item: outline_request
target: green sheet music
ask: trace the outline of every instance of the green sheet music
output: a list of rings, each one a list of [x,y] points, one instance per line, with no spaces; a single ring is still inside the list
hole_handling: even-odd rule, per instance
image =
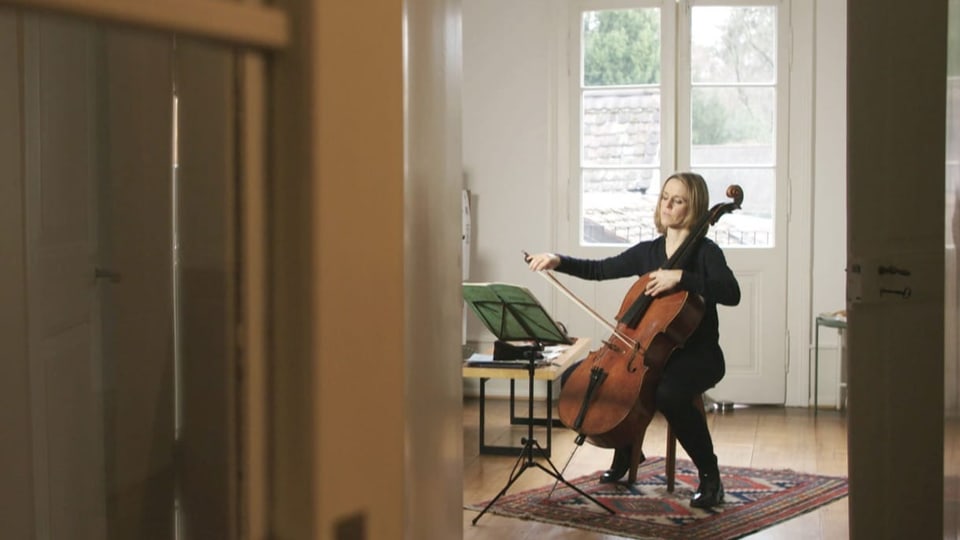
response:
[[[519,341],[534,340],[543,343],[573,343],[562,326],[552,319],[532,294],[525,288],[504,283],[462,283],[463,298],[482,322],[499,339],[505,341]]]

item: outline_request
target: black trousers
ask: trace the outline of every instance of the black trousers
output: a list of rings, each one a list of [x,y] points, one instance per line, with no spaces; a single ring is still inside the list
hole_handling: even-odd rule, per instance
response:
[[[675,353],[667,363],[656,391],[656,406],[670,424],[678,441],[693,461],[701,475],[718,473],[718,464],[705,416],[693,403],[694,398],[715,385],[724,375],[724,365],[722,355],[717,348],[718,358],[707,351],[682,350]]]
[[[667,363],[656,391],[656,406],[670,424],[678,441],[693,461],[701,474],[718,474],[718,462],[704,414],[693,403],[694,398],[714,386],[723,377],[725,369],[722,353],[718,347],[691,347],[676,351]],[[561,377],[561,386],[580,363],[576,362]]]

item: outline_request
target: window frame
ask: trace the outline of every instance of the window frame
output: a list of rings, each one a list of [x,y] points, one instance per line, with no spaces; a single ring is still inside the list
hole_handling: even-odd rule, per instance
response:
[[[770,6],[776,8],[776,78],[774,83],[775,101],[773,140],[774,159],[772,165],[721,166],[711,165],[709,169],[773,169],[774,192],[772,212],[772,238],[767,246],[741,246],[733,244],[721,244],[725,250],[738,249],[761,250],[773,249],[786,242],[788,211],[782,217],[779,211],[789,208],[786,195],[789,191],[789,184],[786,180],[787,174],[789,100],[790,38],[789,17],[784,3],[780,0],[680,0],[682,13],[678,23],[678,58],[686,59],[686,65],[678,69],[678,118],[688,118],[692,125],[692,88],[690,62],[692,43],[691,39],[692,11],[694,7],[726,6],[739,7]],[[691,164],[692,130],[691,126],[686,129],[678,129],[677,156],[677,170],[702,170]],[[744,86],[758,86],[750,83]],[[745,199],[751,195],[747,192]]]
[[[570,79],[570,98],[567,106],[570,119],[569,174],[569,191],[567,199],[571,210],[567,233],[571,252],[601,248],[622,248],[627,244],[611,243],[584,243],[582,181],[582,106],[584,93],[597,87],[587,89],[583,84],[582,16],[584,12],[606,10],[655,8],[660,10],[660,102],[661,106],[660,129],[661,138],[659,176],[676,161],[676,48],[667,45],[676,42],[676,37],[671,30],[676,28],[677,9],[675,0],[577,0],[571,8],[568,33],[570,40],[567,71]]]
[[[772,238],[767,246],[750,246],[724,245],[729,249],[768,249],[786,241],[789,185],[787,168],[789,103],[790,41],[789,11],[782,0],[573,0],[569,12],[567,70],[569,81],[569,98],[560,105],[569,117],[568,172],[566,185],[561,187],[561,201],[568,211],[560,213],[567,221],[561,224],[561,244],[569,253],[592,257],[613,255],[631,243],[585,243],[584,236],[582,181],[582,105],[583,99],[582,70],[583,54],[581,24],[583,12],[611,9],[660,8],[661,72],[660,81],[661,103],[660,180],[676,170],[691,170],[692,117],[691,46],[692,9],[696,7],[715,6],[748,7],[755,6],[770,6],[776,9],[776,73],[773,85],[775,109],[773,121],[773,164],[741,165],[736,168],[772,169],[775,182],[772,213]],[[719,168],[733,168],[728,165]]]

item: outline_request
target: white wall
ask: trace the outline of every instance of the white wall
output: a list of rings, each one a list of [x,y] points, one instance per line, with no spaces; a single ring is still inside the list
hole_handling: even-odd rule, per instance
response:
[[[813,229],[811,282],[811,322],[818,313],[840,311],[845,305],[846,223],[846,3],[833,0],[816,1],[815,34],[815,86],[812,225]],[[832,329],[822,329],[820,335],[820,403],[836,404],[837,377],[839,373],[840,345],[840,333]]]
[[[463,2],[463,150],[464,186],[471,191],[472,219],[472,239],[470,263],[470,282],[501,281],[528,287],[549,309],[550,287],[544,280],[526,269],[521,251],[537,252],[551,249],[553,235],[554,159],[555,116],[556,104],[552,99],[556,64],[554,47],[557,24],[549,1],[469,0]],[[467,340],[493,341],[493,336],[469,313]],[[475,393],[476,381],[468,381],[467,393]],[[490,392],[499,393],[496,385],[491,384]]]
[[[535,293],[546,289],[532,273],[525,273],[521,253],[523,249],[531,251],[548,248],[551,238],[553,185],[553,122],[555,103],[550,99],[554,85],[551,76],[555,62],[552,49],[555,26],[548,1],[470,0],[463,5],[464,74],[463,97],[463,126],[465,187],[471,191],[473,214],[473,252],[471,258],[472,281],[508,280],[536,287]]]
[[[566,207],[558,197],[564,180],[556,178],[560,160],[566,155],[558,139],[558,100],[563,98],[561,64],[566,31],[562,5],[540,0],[463,0],[464,81],[463,112],[465,186],[473,192],[471,281],[504,281],[529,287],[551,313],[565,314],[571,328],[591,328],[589,318],[575,318],[547,283],[527,270],[519,258],[522,248],[532,252],[557,249],[556,214]],[[803,132],[790,135],[809,141],[789,148],[812,149],[790,159],[802,174],[791,180],[802,184],[793,188],[790,261],[800,261],[799,268],[790,268],[790,290],[800,291],[789,308],[795,310],[789,320],[792,344],[786,404],[806,406],[809,362],[811,358],[814,314],[841,309],[844,305],[845,227],[845,61],[846,21],[844,1],[794,0],[791,9],[796,22],[795,34],[794,64],[802,64],[810,73],[798,75],[813,91],[812,110],[801,107],[791,113],[807,119],[797,122]],[[821,332],[821,403],[834,404],[839,341],[836,332]],[[468,315],[468,339],[492,340],[472,315]],[[487,393],[498,394],[507,387],[490,384]],[[476,382],[466,381],[465,393],[476,393]],[[803,126],[812,124],[812,134]]]
[[[462,498],[463,428],[461,374],[456,359],[460,351],[461,303],[460,292],[461,266],[453,263],[462,255],[459,229],[461,190],[458,180],[462,167],[460,90],[462,82],[460,0],[431,0],[405,3],[404,14],[407,26],[405,133],[404,234],[405,385],[405,490],[404,539],[445,540],[461,537],[463,526]]]

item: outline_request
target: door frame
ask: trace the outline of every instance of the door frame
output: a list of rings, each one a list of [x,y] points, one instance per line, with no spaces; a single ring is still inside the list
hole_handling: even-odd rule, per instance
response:
[[[290,38],[288,19],[281,10],[255,3],[235,3],[210,0],[153,0],[149,2],[130,2],[123,0],[0,0],[0,5],[81,17],[104,22],[119,23],[125,26],[155,30],[218,40],[264,50],[279,50],[289,45]]]

